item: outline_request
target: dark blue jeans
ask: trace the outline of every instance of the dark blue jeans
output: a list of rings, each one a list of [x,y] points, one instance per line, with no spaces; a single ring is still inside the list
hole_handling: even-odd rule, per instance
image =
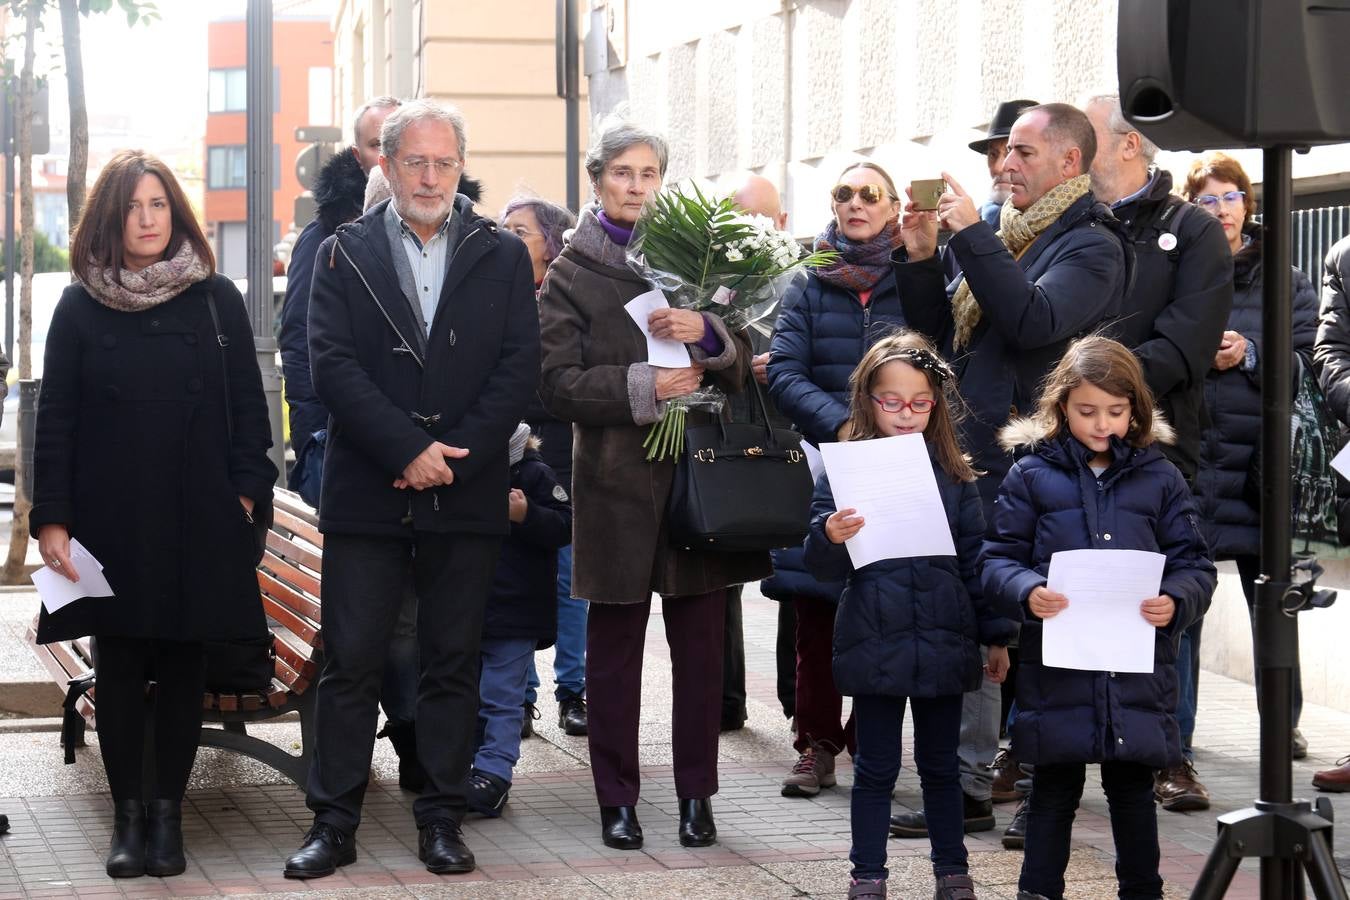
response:
[[[1138,763],[1108,762],[1101,763],[1102,782],[1108,801],[1117,861],[1115,866],[1120,900],[1154,900],[1163,896],[1163,882],[1159,872],[1159,850],[1154,793],[1154,769]],[[1029,803],[1024,859],[1018,889],[1053,899],[1063,897],[1065,870],[1069,859],[1071,830],[1085,782],[1085,764],[1039,764],[1035,766]]]
[[[851,795],[852,875],[855,879],[887,879],[886,865],[891,799],[901,762],[902,730],[906,698],[887,696],[857,696],[852,700],[857,746],[854,758],[854,784]],[[959,694],[928,699],[909,698],[914,718],[914,758],[921,782],[924,807],[931,844],[931,858],[935,875],[967,873],[967,854],[964,844],[963,804],[958,755],[963,696]]]

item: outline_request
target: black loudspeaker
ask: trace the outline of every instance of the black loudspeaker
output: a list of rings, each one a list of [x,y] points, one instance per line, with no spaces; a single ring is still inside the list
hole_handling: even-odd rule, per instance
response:
[[[1303,145],[1350,142],[1350,0],[1118,0],[1118,74],[1122,109],[1127,119],[1163,149],[1193,150],[1246,146]]]

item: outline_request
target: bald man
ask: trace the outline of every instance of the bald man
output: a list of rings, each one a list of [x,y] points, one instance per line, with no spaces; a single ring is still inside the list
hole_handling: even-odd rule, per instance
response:
[[[732,730],[742,727],[746,716],[745,666],[742,621],[741,590],[739,586],[728,590],[726,609],[726,630],[722,718],[722,730]],[[796,654],[794,641],[795,615],[790,599],[779,599],[778,636],[776,644],[777,692],[785,717],[791,719],[795,713]],[[787,230],[787,214],[783,211],[779,191],[771,180],[760,175],[750,173],[733,194],[733,203],[745,212],[770,218],[779,231]],[[751,414],[746,393],[742,393],[733,398],[733,416],[739,421],[758,421],[758,412]],[[759,352],[752,358],[752,372],[760,385],[767,385],[768,352]],[[750,334],[753,348],[767,351],[769,335],[757,327],[751,327]],[[769,408],[770,420],[778,418],[776,411]],[[775,427],[788,427],[788,422],[774,422]]]

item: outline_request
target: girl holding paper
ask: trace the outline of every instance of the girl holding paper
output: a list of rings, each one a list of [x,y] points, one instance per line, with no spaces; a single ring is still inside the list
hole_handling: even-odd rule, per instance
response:
[[[1008,671],[1007,641],[1015,634],[1020,613],[1015,603],[1000,611],[982,600],[976,565],[985,524],[973,468],[959,446],[953,419],[952,403],[959,403],[951,370],[924,337],[908,330],[874,343],[850,378],[850,413],[840,430],[848,441],[920,434],[924,437],[957,555],[885,559],[854,569],[844,543],[866,525],[851,507],[836,511],[828,475],[819,479],[812,505],[812,521],[805,544],[805,563],[814,578],[846,581],[833,628],[833,677],[841,693],[852,696],[857,746],[851,804],[852,836],[850,898],[886,897],[886,853],[893,791],[901,760],[901,730],[907,700],[915,717],[915,760],[921,779],[938,900],[963,900],[974,896],[967,866],[958,749],[964,693],[979,687],[983,665],[979,646],[989,645],[988,678],[999,683]]]
[[[1083,789],[1086,763],[1100,763],[1116,846],[1120,896],[1161,897],[1153,771],[1181,764],[1182,749],[1175,711],[1178,687],[1175,663],[1179,634],[1206,610],[1217,579],[1184,477],[1156,446],[1172,432],[1153,407],[1152,396],[1134,354],[1115,341],[1093,335],[1074,343],[1047,379],[1034,417],[1011,422],[1000,435],[1006,448],[1026,451],[1003,481],[981,560],[983,591],[1003,602],[1023,604],[1029,614],[1023,627],[1013,738],[1020,761],[1035,764],[1019,897],[1062,897],[1073,818]],[[1080,549],[1147,551],[1166,555],[1159,596],[1141,600],[1140,615],[1156,629],[1152,673],[1123,673],[1053,668],[1043,663],[1043,621],[1061,613],[1074,599],[1049,590],[1046,583],[1052,553]]]

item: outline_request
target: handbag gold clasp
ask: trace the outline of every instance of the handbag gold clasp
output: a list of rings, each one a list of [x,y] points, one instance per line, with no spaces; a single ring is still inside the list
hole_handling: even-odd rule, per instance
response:
[[[756,446],[748,448],[744,451],[745,455],[754,457],[763,456],[764,452],[762,448]]]
[[[695,459],[701,462],[714,462],[716,457],[713,448],[705,448],[697,451],[694,455]]]
[[[804,455],[798,450],[790,449],[787,453],[789,463],[797,463],[801,461]]]

